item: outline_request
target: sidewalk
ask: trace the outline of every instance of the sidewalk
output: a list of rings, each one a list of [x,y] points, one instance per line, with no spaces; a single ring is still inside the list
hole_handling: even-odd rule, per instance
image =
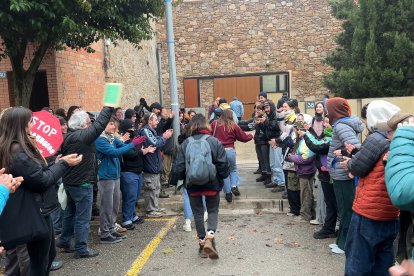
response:
[[[228,203],[224,197],[224,193],[221,194],[222,199],[220,203],[220,213],[225,214],[246,213],[244,214],[271,213],[286,213],[288,205],[287,200],[282,200],[281,196],[282,192],[276,193],[271,193],[270,189],[266,189],[263,184],[263,182],[256,182],[255,179],[260,176],[252,173],[258,169],[258,162],[256,157],[255,146],[253,141],[246,143],[236,142],[237,161],[240,179],[239,189],[242,195],[238,197],[233,196],[233,203]],[[171,214],[182,211],[182,199],[180,191],[174,194],[176,188],[170,188],[166,191],[170,194],[170,198],[164,199],[160,199],[160,207],[173,211]],[[144,203],[140,201],[140,210],[144,210],[141,207]]]

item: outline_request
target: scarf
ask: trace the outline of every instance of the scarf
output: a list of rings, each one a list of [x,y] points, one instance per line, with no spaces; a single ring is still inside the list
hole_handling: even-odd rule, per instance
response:
[[[105,133],[105,132],[100,135],[100,136],[107,140],[111,145],[114,141],[115,139],[115,136],[111,134]]]

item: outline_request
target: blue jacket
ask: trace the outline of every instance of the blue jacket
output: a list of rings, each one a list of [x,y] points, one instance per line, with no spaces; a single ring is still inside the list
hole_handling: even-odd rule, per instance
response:
[[[4,207],[5,206],[7,201],[9,197],[9,190],[4,186],[0,184],[0,216],[2,212]]]
[[[397,128],[390,146],[390,152],[385,170],[385,177],[387,190],[393,205],[403,210],[407,210],[414,213],[414,135],[414,127],[408,126]]]
[[[125,144],[121,141],[115,138],[110,141],[106,138],[104,136],[100,136],[95,142],[96,146],[96,151],[97,159],[101,161],[100,166],[98,172],[98,176],[100,180],[115,180],[120,178],[120,170],[121,172],[120,163],[120,157],[126,153],[130,150],[134,148],[134,146],[132,143],[128,144]]]
[[[144,144],[144,149],[151,145],[157,148],[154,153],[149,153],[143,156],[144,163],[143,170],[146,173],[154,174],[158,174],[162,172],[162,165],[161,150],[167,141],[161,136],[157,136],[157,132],[148,125],[145,125],[139,132],[141,136],[145,136],[146,140]]]
[[[235,99],[231,102],[230,103],[231,109],[233,110],[237,117],[243,117],[244,113],[244,108],[242,102],[241,102],[237,99]]]

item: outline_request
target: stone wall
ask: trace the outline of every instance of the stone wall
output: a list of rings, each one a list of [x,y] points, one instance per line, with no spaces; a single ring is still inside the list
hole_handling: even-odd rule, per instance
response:
[[[107,45],[106,50],[107,63],[106,78],[107,82],[122,82],[124,85],[123,95],[121,105],[124,108],[132,108],[138,103],[140,98],[144,97],[149,105],[153,102],[159,102],[158,73],[156,55],[156,43],[155,39],[148,41],[143,41],[140,45],[143,49],[138,49],[128,42],[121,42],[118,46],[114,47],[113,44]]]
[[[248,1],[240,0],[221,0],[201,1],[186,1],[173,9],[174,17],[174,30],[176,45],[176,56],[178,87],[180,105],[184,104],[183,85],[183,78],[191,77],[289,71],[291,80],[290,92],[292,96],[302,100],[309,100],[322,97],[327,91],[320,83],[323,76],[332,70],[321,62],[329,52],[336,47],[334,40],[336,34],[341,31],[341,23],[331,16],[327,0],[252,0]],[[209,105],[213,97],[213,81],[200,80],[202,103],[204,107]],[[169,92],[167,66],[167,48],[163,47],[163,76],[164,90]],[[165,21],[158,24],[159,41],[166,42]]]

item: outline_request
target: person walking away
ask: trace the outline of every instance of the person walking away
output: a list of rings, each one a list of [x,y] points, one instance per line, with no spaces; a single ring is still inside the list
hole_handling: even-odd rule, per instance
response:
[[[215,239],[218,221],[220,194],[224,184],[224,179],[230,175],[230,168],[225,149],[220,141],[210,135],[211,131],[206,119],[203,115],[197,114],[193,119],[191,123],[191,137],[185,140],[180,147],[174,166],[171,182],[176,186],[179,179],[186,179],[185,183],[185,187],[190,196],[190,202],[194,217],[197,232],[199,247],[199,257],[208,257],[215,260],[219,257],[215,245]],[[204,224],[204,218],[203,197],[204,195],[208,214],[207,225],[207,233]],[[197,172],[201,172],[200,176]],[[204,169],[201,168],[208,167]]]
[[[56,246],[68,253],[75,252],[74,258],[90,258],[99,255],[99,252],[88,247],[88,238],[92,211],[93,195],[93,183],[96,179],[97,166],[95,141],[102,133],[106,127],[112,115],[113,111],[113,107],[103,107],[97,119],[92,123],[88,114],[84,111],[78,111],[73,114],[68,122],[69,130],[65,137],[61,149],[61,153],[65,155],[78,152],[83,155],[83,160],[78,166],[72,167],[67,171],[63,177],[64,186],[67,196],[67,206],[64,213],[62,233],[57,241]],[[71,248],[71,241],[73,237],[76,246]]]
[[[377,124],[381,122],[386,122],[393,117],[399,119],[400,114],[396,115],[400,110],[397,106],[382,100],[374,100],[369,105],[367,111],[367,124],[371,134],[365,139],[358,152],[350,158],[345,157],[341,165],[353,175],[358,177],[358,184],[352,208],[353,212],[348,232],[345,250],[346,259],[345,266],[345,275],[388,275],[388,270],[395,262],[393,243],[399,232],[399,209],[393,206],[387,192],[384,175],[385,166],[383,160],[389,148],[389,142],[393,135],[393,129],[380,129]]]
[[[156,129],[159,123],[158,116],[154,113],[152,113],[144,118],[145,125],[139,132],[140,136],[145,136],[146,140],[144,144],[144,148],[151,146],[156,148],[154,152],[146,154],[143,158],[144,162],[143,170],[144,174],[144,186],[143,184],[147,217],[161,217],[162,215],[161,211],[163,211],[159,206],[159,196],[161,188],[160,179],[160,175],[162,171],[162,166],[161,149],[165,144],[167,139],[168,139],[172,136],[173,130],[169,129],[160,136],[157,135]]]
[[[18,193],[32,193],[36,201],[39,206],[40,212],[48,228],[48,235],[37,240],[31,240],[26,244],[27,252],[30,258],[30,275],[34,275],[38,276],[49,275],[51,264],[54,259],[56,254],[53,224],[50,215],[58,206],[55,186],[57,182],[63,175],[70,166],[75,166],[82,161],[82,155],[72,154],[57,158],[56,162],[49,166],[48,165],[37,147],[35,138],[30,135],[34,122],[32,113],[29,109],[22,107],[13,107],[3,111],[0,118],[0,136],[2,142],[0,146],[0,167],[5,168],[7,173],[21,176],[25,180],[18,191],[10,197],[4,209],[0,219],[12,219],[7,215],[23,203],[17,201],[19,200]],[[13,217],[13,221],[18,221],[25,218]],[[12,227],[15,224],[11,220],[8,224]]]
[[[230,106],[231,108],[235,113],[237,117],[237,118],[239,122],[242,118],[244,114],[244,110],[243,103],[240,101],[239,101],[237,97],[234,97],[232,101],[230,102]]]
[[[96,141],[96,154],[98,162],[100,162],[98,173],[99,180],[98,185],[101,200],[100,205],[100,242],[103,244],[111,244],[119,242],[126,237],[125,235],[117,232],[115,226],[118,211],[121,197],[120,186],[120,158],[122,155],[136,147],[140,146],[145,141],[145,137],[135,137],[130,144],[125,144],[114,136],[118,127],[118,118],[112,117],[106,127],[104,132]]]
[[[349,176],[348,172],[338,165],[340,161],[333,152],[345,146],[345,143],[353,145],[355,148],[359,149],[361,145],[357,135],[364,130],[364,126],[361,120],[357,117],[351,116],[351,108],[348,103],[347,100],[339,97],[334,97],[327,101],[327,109],[329,118],[333,128],[332,140],[329,148],[328,157],[328,167],[330,175],[333,180],[333,185],[337,202],[338,211],[340,223],[338,236],[335,244],[331,244],[330,247],[333,253],[344,254],[345,244],[352,213],[352,204],[355,193],[355,187],[353,179]]]
[[[228,203],[232,203],[232,193],[236,196],[240,196],[240,192],[238,186],[240,181],[237,169],[236,158],[236,151],[234,145],[236,141],[244,142],[245,143],[253,139],[252,134],[248,134],[242,131],[240,127],[233,121],[233,116],[232,111],[228,109],[229,110],[224,110],[221,116],[218,120],[211,122],[211,128],[213,132],[213,136],[217,138],[223,145],[225,149],[227,157],[230,163],[230,176],[224,179],[224,187],[225,197]]]

